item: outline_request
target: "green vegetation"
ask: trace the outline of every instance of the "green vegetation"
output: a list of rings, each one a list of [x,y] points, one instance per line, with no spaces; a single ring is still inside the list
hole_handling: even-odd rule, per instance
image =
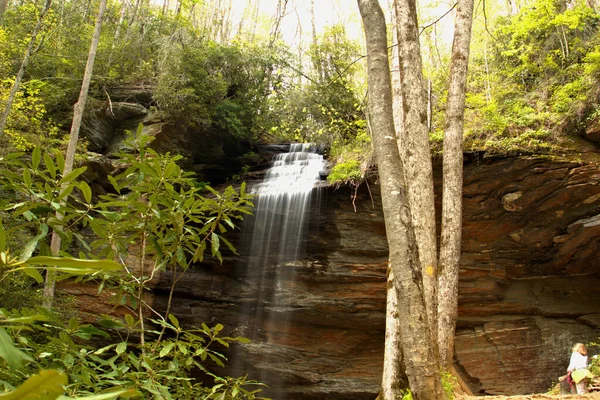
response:
[[[481,14],[475,21],[465,119],[465,145],[466,149],[502,154],[539,153],[550,153],[567,145],[564,139],[570,135],[577,135],[584,129],[586,122],[596,109],[598,80],[597,71],[600,15],[584,1],[571,2],[568,8],[564,2],[552,0],[533,0],[524,3],[516,15],[508,16],[502,13],[502,5],[487,7],[487,20]],[[443,102],[445,94],[435,88],[447,79],[438,70],[431,73],[436,94],[433,141],[437,144],[441,138],[443,125]]]
[[[221,244],[236,252],[224,235],[242,216],[251,212],[251,202],[242,185],[239,193],[230,187],[220,193],[205,185],[199,185],[177,165],[178,156],[160,155],[147,147],[151,138],[141,135],[141,129],[126,143],[131,151],[120,159],[127,168],[109,178],[115,192],[96,198],[85,181],[79,179],[85,168],[80,168],[65,176],[60,175],[64,162],[60,152],[44,153],[36,147],[29,158],[23,161],[22,154],[12,153],[0,159],[2,190],[13,193],[2,203],[2,209],[12,211],[10,224],[0,226],[0,282],[3,286],[8,275],[42,282],[41,270],[54,270],[63,279],[75,276],[98,285],[98,291],[107,293],[124,312],[123,318],[104,316],[96,326],[80,323],[75,316],[66,321],[64,310],[59,316],[32,303],[32,308],[18,307],[7,309],[12,303],[4,303],[0,313],[0,378],[0,385],[10,398],[23,398],[26,388],[37,387],[40,381],[47,381],[55,398],[63,393],[62,385],[69,397],[106,394],[108,399],[123,396],[162,399],[254,399],[260,390],[251,388],[261,384],[244,378],[221,377],[208,370],[210,363],[223,367],[225,358],[214,346],[229,347],[231,342],[245,342],[243,338],[222,336],[223,326],[218,324],[211,328],[204,324],[199,329],[184,329],[170,310],[170,300],[166,310],[156,310],[144,300],[149,283],[158,274],[167,274],[172,280],[170,298],[179,279],[192,265],[203,260],[206,251],[221,260]],[[22,246],[19,257],[6,240],[13,234],[26,230],[35,232],[35,236]],[[64,241],[61,257],[48,257],[50,231],[58,232]],[[191,371],[202,372],[214,380],[214,385],[206,386],[192,378]]]

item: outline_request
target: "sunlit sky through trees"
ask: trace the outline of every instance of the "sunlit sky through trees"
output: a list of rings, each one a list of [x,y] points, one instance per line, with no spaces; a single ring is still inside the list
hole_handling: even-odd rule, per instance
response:
[[[317,35],[322,34],[325,28],[332,25],[341,24],[345,27],[348,38],[362,42],[363,38],[361,22],[356,0],[314,0],[314,21]],[[312,40],[312,29],[311,0],[289,0],[282,20],[281,31],[281,37],[294,48],[300,45],[304,46]],[[259,15],[266,21],[272,21],[277,13],[279,0],[233,0],[235,5],[233,20],[238,21],[244,17],[244,13],[249,3],[259,1]],[[451,9],[454,2],[449,0],[424,0],[419,3],[421,19],[423,26],[434,21]],[[451,43],[452,37],[453,13],[450,13],[437,23],[438,35],[445,43]],[[388,21],[390,20],[392,0],[384,0],[380,2],[386,14]],[[271,28],[264,25],[263,29]]]

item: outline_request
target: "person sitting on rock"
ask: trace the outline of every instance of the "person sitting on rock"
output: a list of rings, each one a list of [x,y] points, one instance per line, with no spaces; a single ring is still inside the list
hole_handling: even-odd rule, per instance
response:
[[[588,354],[586,346],[582,343],[576,343],[573,347],[569,365],[567,371],[571,376],[572,381],[575,382],[577,394],[582,394],[587,393],[587,386],[589,381],[592,377],[592,375],[587,368]]]

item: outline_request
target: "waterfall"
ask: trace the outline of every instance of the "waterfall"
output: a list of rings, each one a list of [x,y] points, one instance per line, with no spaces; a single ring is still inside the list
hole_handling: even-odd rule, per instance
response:
[[[254,216],[248,220],[242,229],[242,245],[239,251],[247,258],[245,283],[252,286],[253,298],[247,301],[243,308],[239,326],[242,334],[253,341],[238,357],[252,357],[260,367],[254,374],[250,371],[243,371],[243,360],[239,364],[239,372],[250,373],[250,377],[267,384],[272,388],[267,392],[274,398],[281,400],[286,397],[279,389],[283,388],[285,379],[278,374],[277,362],[283,362],[289,354],[286,349],[286,343],[281,343],[279,333],[289,328],[289,318],[294,305],[289,302],[293,292],[295,272],[295,262],[306,258],[304,246],[308,232],[309,212],[313,209],[317,209],[320,198],[319,182],[321,173],[325,167],[323,156],[314,152],[314,146],[307,144],[291,144],[289,152],[277,155],[271,168],[266,172],[264,180],[251,188],[251,192],[256,194]]]
[[[320,173],[324,168],[323,156],[313,152],[311,144],[290,144],[290,153],[284,153],[276,156],[272,167],[267,171],[264,181],[251,190],[256,194],[254,224],[252,232],[252,246],[250,252],[254,258],[261,262],[279,263],[297,259],[305,233],[307,208],[309,207],[313,190],[320,177]]]

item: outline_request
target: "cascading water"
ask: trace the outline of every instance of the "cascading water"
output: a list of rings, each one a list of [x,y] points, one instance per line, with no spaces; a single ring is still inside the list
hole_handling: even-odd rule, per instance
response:
[[[290,312],[294,305],[290,303],[291,291],[294,285],[294,261],[302,259],[307,235],[310,209],[318,209],[320,200],[319,182],[321,173],[325,167],[323,156],[316,153],[313,146],[308,144],[291,144],[289,152],[277,156],[262,182],[254,186],[251,191],[258,196],[255,200],[254,217],[249,219],[242,230],[242,243],[240,250],[249,260],[246,265],[247,275],[254,277],[257,287],[253,289],[255,297],[244,306],[240,323],[241,333],[252,340],[252,344],[246,347],[246,355],[240,353],[239,357],[250,357],[257,354],[271,354],[273,358],[261,356],[258,364],[262,366],[256,374],[250,373],[250,377],[266,383],[271,387],[270,395],[279,400],[285,399],[285,395],[279,389],[284,383],[282,377],[278,376],[276,364],[284,360],[276,355],[278,350],[285,347],[285,343],[278,343],[278,332],[287,328]],[[242,361],[239,365],[239,372],[243,372],[243,365]]]

